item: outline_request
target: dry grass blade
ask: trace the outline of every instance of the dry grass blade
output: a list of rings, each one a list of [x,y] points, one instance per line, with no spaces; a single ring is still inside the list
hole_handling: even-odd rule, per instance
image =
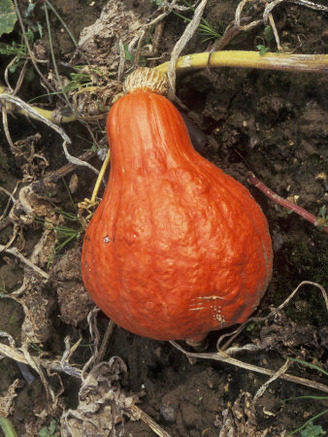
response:
[[[14,360],[15,361],[29,365],[38,373],[41,378],[48,397],[55,401],[54,394],[45,377],[42,368],[52,372],[59,372],[83,381],[86,383],[88,375],[84,375],[82,379],[82,371],[71,365],[66,361],[64,361],[64,356],[61,361],[44,359],[36,356],[32,357],[26,348],[15,348],[13,342],[11,341],[11,346],[0,343],[0,357],[4,356]],[[158,437],[170,437],[170,435],[147,414],[133,402],[126,402],[124,407],[127,411],[130,410],[132,417],[136,420],[141,420],[149,426]],[[66,359],[73,349],[70,348],[67,339],[66,344],[66,355]],[[107,365],[107,363],[101,363],[96,366]],[[124,398],[124,394],[122,392],[122,399]],[[73,344],[73,348],[77,347]]]

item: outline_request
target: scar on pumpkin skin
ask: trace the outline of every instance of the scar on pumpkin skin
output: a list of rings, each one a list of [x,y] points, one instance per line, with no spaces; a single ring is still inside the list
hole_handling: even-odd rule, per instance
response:
[[[221,296],[211,295],[209,296],[198,297],[191,299],[194,301],[204,301],[202,302],[191,302],[189,306],[189,311],[197,311],[208,310],[208,307],[202,305],[210,303],[212,300],[212,302],[209,307],[212,312],[212,316],[213,320],[217,321],[222,324],[226,323],[225,322],[225,318],[222,315],[221,307],[219,306],[217,301],[220,300],[225,300],[225,298]],[[197,305],[193,307],[192,306],[192,305]]]

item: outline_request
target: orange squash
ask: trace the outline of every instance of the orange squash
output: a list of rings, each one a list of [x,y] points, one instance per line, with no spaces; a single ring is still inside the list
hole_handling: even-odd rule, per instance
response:
[[[183,119],[173,104],[166,98],[151,89],[146,79],[154,73],[146,68],[131,74],[127,87],[131,91],[112,106],[107,119],[107,130],[111,152],[111,166],[109,180],[103,198],[86,231],[82,254],[82,273],[85,286],[95,303],[118,325],[136,334],[160,340],[187,339],[199,342],[210,331],[244,322],[257,306],[266,289],[272,273],[272,256],[271,241],[266,220],[260,208],[246,188],[194,151]]]

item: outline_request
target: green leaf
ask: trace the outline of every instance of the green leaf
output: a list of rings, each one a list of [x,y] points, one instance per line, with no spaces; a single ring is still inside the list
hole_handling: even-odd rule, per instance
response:
[[[327,209],[326,205],[323,205],[320,209],[320,215],[321,217],[325,217]]]
[[[0,0],[0,36],[11,33],[14,28],[17,18],[14,7],[11,0]]]
[[[271,27],[272,26],[266,26],[264,30],[264,38],[267,43],[271,42],[274,36],[273,31]]]
[[[313,425],[313,424],[311,421],[301,433],[301,437],[316,437],[325,435],[326,433],[320,425]]]
[[[52,420],[51,421],[48,428],[50,434],[54,434],[54,433],[56,430],[56,422],[54,419]]]
[[[323,369],[323,368],[319,366],[303,360],[295,358],[289,357],[287,357],[288,360],[304,365],[316,370],[317,370],[327,376],[328,376],[328,372]]]
[[[49,434],[48,429],[49,428],[46,427],[42,428],[39,432],[39,437],[49,437]]]
[[[257,45],[257,49],[258,49],[261,56],[262,56],[267,52],[269,51],[269,48],[265,46],[260,44],[261,45]]]

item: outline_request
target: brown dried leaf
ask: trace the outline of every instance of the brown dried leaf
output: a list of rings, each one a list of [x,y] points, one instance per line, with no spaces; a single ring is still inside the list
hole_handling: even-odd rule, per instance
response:
[[[247,392],[242,392],[231,407],[222,411],[222,425],[220,429],[219,437],[264,437],[268,435],[269,429],[258,431],[259,425],[258,427],[257,421],[255,407],[251,394]]]
[[[311,325],[300,325],[289,319],[283,311],[280,311],[278,315],[275,318],[274,322],[266,326],[262,327],[260,334],[260,341],[262,346],[267,350],[274,350],[284,356],[293,356],[301,350],[306,354],[306,350],[310,350],[312,357],[314,353],[319,358],[322,354],[322,346],[319,345],[317,329]]]
[[[47,341],[51,335],[52,331],[52,323],[49,314],[50,314],[51,302],[43,295],[44,283],[40,277],[36,275],[31,271],[26,271],[23,284],[24,290],[22,297],[16,299],[22,306],[25,314],[25,318],[22,327],[22,332],[21,334],[23,343],[34,343],[41,344]]]
[[[13,413],[14,409],[14,399],[17,395],[16,391],[20,386],[21,383],[19,379],[16,379],[9,387],[7,391],[4,395],[0,396],[0,417],[7,417]]]
[[[135,397],[127,396],[122,388],[122,386],[127,375],[127,369],[125,364],[120,357],[114,356],[108,362],[103,362],[95,366],[84,381],[79,393],[79,404],[76,410],[69,410],[62,415],[61,422],[61,427],[62,437],[79,437],[82,435],[88,435],[98,437],[108,437],[115,428],[115,425],[121,422],[124,414],[134,420],[139,420],[139,416],[134,414],[131,409],[134,405],[136,401]]]
[[[125,9],[122,1],[118,0],[110,0],[104,7],[100,16],[94,24],[83,29],[80,35],[80,39],[78,45],[78,50],[83,52],[86,56],[90,63],[109,66],[113,70],[117,70],[119,64],[120,56],[117,47],[120,39],[123,43],[129,43],[132,39],[137,37],[143,24],[137,16],[132,11]]]

